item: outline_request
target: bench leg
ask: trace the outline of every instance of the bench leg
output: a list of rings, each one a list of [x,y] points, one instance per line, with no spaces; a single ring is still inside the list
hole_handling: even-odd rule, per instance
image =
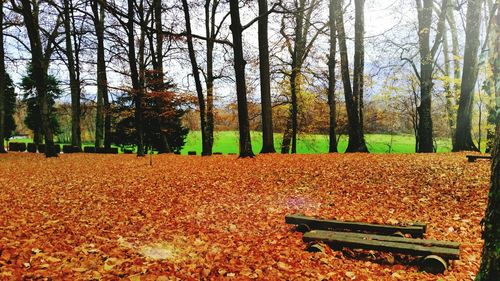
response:
[[[434,255],[429,255],[422,260],[421,263],[420,269],[428,273],[434,274],[438,274],[442,273],[447,270],[447,265],[446,261],[442,258],[438,256]]]

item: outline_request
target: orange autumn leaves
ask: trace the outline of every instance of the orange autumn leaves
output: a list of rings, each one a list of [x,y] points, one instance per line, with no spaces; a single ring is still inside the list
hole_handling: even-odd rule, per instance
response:
[[[57,280],[113,280],[117,279],[142,280],[188,280],[232,278],[237,280],[268,279],[305,280],[437,280],[466,280],[475,275],[479,264],[482,244],[480,224],[486,205],[489,177],[489,161],[467,162],[464,154],[410,155],[267,155],[238,160],[233,156],[193,157],[168,155],[153,156],[153,166],[149,166],[149,159],[126,155],[62,155],[57,159],[46,159],[42,156],[24,153],[12,153],[0,156],[0,280],[15,280],[23,278],[51,278]],[[428,223],[427,238],[462,242],[461,260],[454,262],[444,275],[436,276],[419,272],[411,258],[384,253],[328,250],[324,253],[307,253],[299,233],[284,223],[284,216],[290,212],[336,219],[383,223],[397,223],[416,220]]]

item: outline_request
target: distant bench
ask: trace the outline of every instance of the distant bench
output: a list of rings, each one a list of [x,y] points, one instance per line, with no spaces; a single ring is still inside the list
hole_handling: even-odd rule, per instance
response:
[[[468,162],[474,162],[478,159],[486,159],[491,160],[492,158],[492,156],[486,155],[467,155]]]

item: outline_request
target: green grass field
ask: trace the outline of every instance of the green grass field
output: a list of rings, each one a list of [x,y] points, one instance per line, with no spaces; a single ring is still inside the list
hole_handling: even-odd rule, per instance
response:
[[[366,141],[370,152],[375,153],[415,153],[415,140],[413,135],[399,135],[367,134]],[[297,152],[304,154],[319,154],[328,152],[328,136],[316,134],[301,134],[298,138],[298,143]],[[230,153],[238,153],[238,144],[239,140],[237,131],[223,131],[214,133],[214,145],[213,152]],[[186,144],[181,152],[186,155],[188,151],[196,151],[199,155],[201,152],[201,135],[200,131],[190,132],[186,140]],[[253,132],[251,135],[254,153],[258,153],[262,147],[262,141],[261,132]],[[437,140],[438,152],[447,152],[451,151],[451,141],[448,139]],[[338,147],[340,152],[344,152],[347,146],[347,136],[342,135],[340,139]],[[280,146],[282,139],[282,134],[275,134],[274,137],[276,151],[280,152]],[[17,139],[12,142],[32,142],[32,139]],[[92,146],[92,143],[84,143],[84,146]]]
[[[395,135],[393,136],[381,134],[370,134],[366,136],[366,141],[370,152],[377,153],[415,153],[415,138],[411,135]],[[319,154],[328,152],[328,135],[306,134],[298,136],[298,141],[297,152],[304,154]],[[225,131],[223,132],[215,132],[213,152],[232,153],[238,153],[238,131]],[[182,152],[184,155],[188,151],[196,151],[198,154],[201,153],[201,133],[197,131],[189,134],[187,140]],[[262,147],[262,141],[261,132],[252,132],[251,136],[254,153],[258,153]],[[451,141],[448,139],[437,141],[438,152],[449,152],[451,149]],[[341,136],[338,147],[340,152],[344,152],[347,147],[347,136]],[[280,146],[282,139],[282,134],[275,134],[274,137],[276,151],[280,152]]]

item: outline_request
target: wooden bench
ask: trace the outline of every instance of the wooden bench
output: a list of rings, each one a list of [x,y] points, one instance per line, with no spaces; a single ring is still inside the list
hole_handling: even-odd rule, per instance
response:
[[[468,160],[468,162],[474,162],[478,159],[486,159],[491,160],[492,158],[492,156],[486,155],[466,155],[466,156]]]
[[[302,232],[306,232],[312,230],[332,230],[339,231],[362,232],[377,234],[404,236],[404,234],[408,234],[414,237],[423,237],[426,230],[426,225],[421,223],[411,223],[404,226],[375,224],[356,222],[349,222],[334,220],[328,220],[304,216],[295,214],[296,215],[287,215],[285,218],[285,222],[289,224],[293,224],[298,226],[297,229]]]
[[[322,242],[334,248],[338,248],[347,247],[357,249],[372,250],[419,256],[423,256],[424,258],[421,265],[421,269],[427,272],[436,274],[444,272],[447,267],[447,260],[455,260],[459,259],[459,243],[443,241],[421,239],[394,237],[390,236],[361,233],[341,232],[318,230],[313,230],[303,235],[303,242]],[[315,250],[319,246],[315,246]]]

